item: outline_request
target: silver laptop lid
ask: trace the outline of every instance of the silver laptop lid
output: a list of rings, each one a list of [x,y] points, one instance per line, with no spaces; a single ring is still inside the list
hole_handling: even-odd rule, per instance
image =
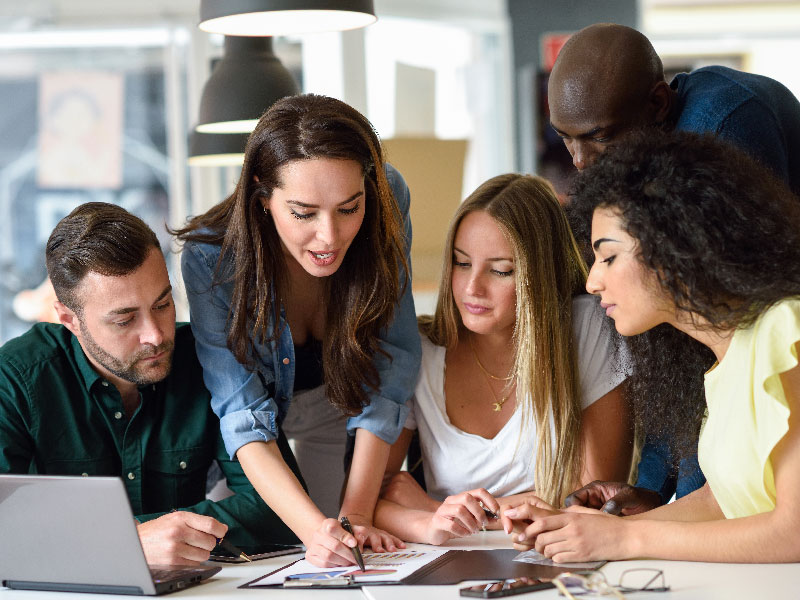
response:
[[[128,586],[140,588],[145,595],[155,595],[155,589],[136,530],[136,525],[125,489],[120,479],[111,477],[71,477],[16,475],[0,475],[0,580],[107,586]]]

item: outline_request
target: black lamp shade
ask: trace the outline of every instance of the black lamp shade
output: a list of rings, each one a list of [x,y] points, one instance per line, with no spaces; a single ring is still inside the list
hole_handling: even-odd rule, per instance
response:
[[[209,79],[204,86],[200,102],[197,131],[205,133],[248,133],[253,130],[259,117],[278,99],[299,93],[298,85],[292,75],[280,62],[272,51],[272,39],[268,37],[233,37],[226,37],[223,57],[215,66]]]
[[[189,137],[189,156],[188,163],[193,166],[218,166],[239,165],[243,163],[248,134],[211,134],[192,131]]]
[[[368,25],[376,21],[373,0],[201,0],[199,28],[205,31],[230,35],[266,36],[354,29]]]

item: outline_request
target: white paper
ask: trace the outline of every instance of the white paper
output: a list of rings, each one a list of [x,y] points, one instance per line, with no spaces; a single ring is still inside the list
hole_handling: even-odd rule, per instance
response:
[[[395,552],[373,553],[364,553],[365,572],[363,572],[355,565],[346,567],[328,568],[320,568],[303,559],[265,578],[258,580],[257,586],[282,584],[289,575],[308,575],[310,579],[314,575],[326,574],[328,577],[352,575],[355,581],[361,583],[377,583],[398,582],[445,554],[449,550],[443,549],[432,549],[430,550],[404,550]]]

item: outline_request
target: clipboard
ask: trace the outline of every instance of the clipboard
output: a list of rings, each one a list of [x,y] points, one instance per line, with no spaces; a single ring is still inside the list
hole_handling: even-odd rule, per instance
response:
[[[513,559],[521,553],[515,549],[488,549],[486,550],[451,550],[399,581],[390,582],[354,580],[345,578],[340,582],[306,586],[300,589],[312,587],[323,587],[327,589],[358,588],[362,586],[385,585],[453,585],[469,580],[509,579],[523,577],[550,579],[561,573],[576,570],[568,566],[558,567],[514,561]],[[276,574],[299,561],[296,561],[239,586],[240,589],[288,589],[279,584],[267,585],[259,582],[266,578]],[[606,561],[601,561],[594,569],[601,567]]]

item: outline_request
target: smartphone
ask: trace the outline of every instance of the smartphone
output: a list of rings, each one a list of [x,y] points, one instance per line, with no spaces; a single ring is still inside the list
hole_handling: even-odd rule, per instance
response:
[[[305,551],[303,547],[283,544],[264,544],[255,546],[241,546],[240,549],[248,555],[252,560],[256,560],[269,558],[296,553],[301,553]],[[246,561],[239,556],[235,556],[219,545],[213,549],[209,560],[217,562],[232,563],[242,563]]]
[[[462,588],[460,590],[460,596],[483,598],[494,598],[514,595],[554,588],[555,586],[549,581],[527,577],[519,577],[521,578],[508,579]]]

